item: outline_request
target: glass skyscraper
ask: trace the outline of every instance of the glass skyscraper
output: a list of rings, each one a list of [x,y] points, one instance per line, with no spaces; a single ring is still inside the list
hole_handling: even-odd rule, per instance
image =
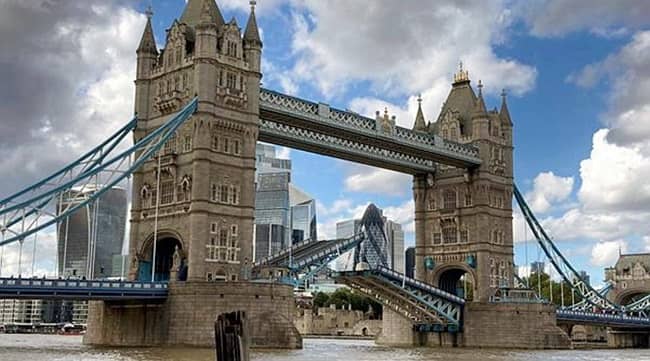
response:
[[[380,245],[385,258],[388,263],[388,267],[399,272],[404,272],[405,268],[404,261],[404,233],[400,224],[388,219],[382,215],[384,226],[383,230],[387,241],[386,245]],[[369,246],[362,246],[349,251],[340,256],[336,261],[336,267],[337,271],[349,271],[354,269],[355,258],[359,260],[366,259],[372,255],[364,255],[363,253],[371,249]],[[336,238],[349,238],[361,231],[361,220],[355,219],[338,222],[336,225]]]
[[[256,191],[255,214],[255,242],[254,261],[275,253],[293,243],[308,239],[317,239],[316,206],[314,199],[291,183],[291,160],[277,158],[275,146],[258,143],[256,149]]]

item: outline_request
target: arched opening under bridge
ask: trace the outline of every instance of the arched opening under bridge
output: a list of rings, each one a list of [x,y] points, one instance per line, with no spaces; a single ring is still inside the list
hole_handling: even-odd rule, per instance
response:
[[[469,301],[473,300],[475,284],[472,274],[461,268],[450,268],[441,272],[438,277],[437,287],[447,292],[463,298]]]
[[[153,239],[148,242],[148,246],[145,252],[146,258],[139,261],[138,275],[138,279],[142,281],[151,281],[151,273],[152,267],[155,267],[154,274],[154,281],[170,281],[174,273],[176,280],[187,280],[187,266],[186,257],[182,242],[176,236],[166,233],[159,236],[156,242],[155,261],[152,265],[152,260],[154,251],[153,246]]]

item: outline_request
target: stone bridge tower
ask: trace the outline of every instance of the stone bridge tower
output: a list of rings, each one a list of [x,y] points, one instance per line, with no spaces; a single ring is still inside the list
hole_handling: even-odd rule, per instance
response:
[[[512,125],[504,93],[500,111],[486,109],[482,93],[482,83],[478,82],[478,96],[471,87],[467,70],[461,69],[454,77],[452,88],[435,123],[426,124],[420,107],[417,115],[414,129],[435,134],[452,141],[472,144],[479,149],[482,163],[478,169],[466,170],[440,165],[435,174],[415,176],[414,181],[416,244],[416,277],[453,293],[460,294],[466,292],[475,300],[486,301],[501,287],[512,287],[513,253],[512,212],[513,174],[513,154]]]
[[[155,129],[194,98],[198,97],[198,110],[166,144],[159,157],[147,162],[133,177],[133,189],[130,238],[130,279],[150,280],[153,273],[157,280],[176,279],[193,281],[206,280],[223,280],[234,281],[247,278],[247,267],[251,264],[254,208],[255,147],[258,131],[260,64],[262,46],[253,7],[243,36],[235,19],[225,22],[214,0],[189,0],[181,18],[170,24],[162,51],[157,50],[150,18],[147,24],[137,53],[136,106],[138,126],[134,136],[136,140]],[[156,255],[153,263],[154,243]]]

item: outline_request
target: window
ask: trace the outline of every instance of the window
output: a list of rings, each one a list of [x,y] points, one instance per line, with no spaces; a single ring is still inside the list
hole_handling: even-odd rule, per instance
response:
[[[190,152],[192,149],[192,139],[190,135],[186,135],[185,137],[184,146],[184,151],[186,152]]]
[[[213,150],[218,150],[219,148],[219,138],[217,136],[213,136],[211,146]]]
[[[206,279],[209,283],[210,282],[213,280],[213,274],[210,272],[209,271],[206,275]]]
[[[174,187],[173,180],[166,180],[161,182],[161,187],[160,185],[161,193],[161,197],[160,201],[162,205],[169,204],[173,203],[174,199]]]
[[[441,244],[441,233],[437,232],[433,233],[433,244]]]
[[[176,152],[176,134],[173,134],[167,141],[164,146],[163,153],[166,154],[172,154]]]
[[[220,188],[220,202],[223,203],[228,203],[229,199],[229,187],[226,185],[221,185]]]
[[[229,153],[229,140],[228,138],[224,138],[222,142],[223,144],[223,152],[225,153]]]
[[[443,194],[443,209],[455,209],[456,207],[456,192],[453,190],[446,190]]]
[[[468,243],[469,238],[469,234],[468,230],[465,229],[460,231],[460,243]]]
[[[214,234],[215,233],[217,233],[217,224],[216,222],[212,222],[210,228],[210,232]]]
[[[240,153],[240,141],[238,140],[233,140],[233,152],[235,155],[239,155]]]
[[[231,204],[235,205],[239,204],[239,192],[238,187],[237,187],[233,185],[230,190],[231,190]]]
[[[445,226],[442,231],[443,237],[443,243],[447,244],[456,243],[457,243],[457,231],[456,227],[450,226]]]
[[[208,247],[207,259],[210,260],[218,260],[217,257],[217,249],[215,239],[213,236],[210,240],[210,244],[209,242],[207,249]]]
[[[217,202],[219,199],[219,186],[215,185],[217,184],[212,184],[211,189],[211,200],[215,202]]]
[[[237,237],[238,235],[238,225],[234,224],[233,224],[231,228],[231,236],[233,237]]]
[[[231,89],[235,89],[237,84],[237,75],[232,73],[226,73],[226,87]]]

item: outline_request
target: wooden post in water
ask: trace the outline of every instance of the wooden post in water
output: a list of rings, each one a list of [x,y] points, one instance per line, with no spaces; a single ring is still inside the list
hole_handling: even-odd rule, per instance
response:
[[[244,311],[237,311],[233,312],[220,314],[215,322],[215,339],[216,361],[249,361],[249,340],[246,317]]]

